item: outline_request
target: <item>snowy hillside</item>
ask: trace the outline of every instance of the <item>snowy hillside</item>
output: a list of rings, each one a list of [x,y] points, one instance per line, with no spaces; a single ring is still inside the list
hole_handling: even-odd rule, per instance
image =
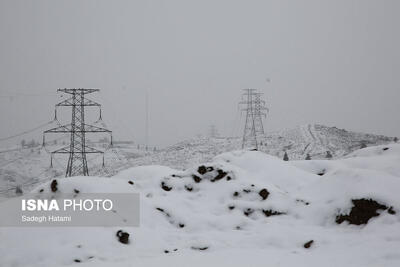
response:
[[[325,158],[328,150],[334,158],[338,158],[360,148],[364,144],[367,146],[372,146],[391,143],[394,142],[394,138],[385,136],[353,132],[328,126],[307,124],[292,129],[273,132],[260,139],[260,150],[268,154],[283,158],[284,151],[288,152],[289,159],[305,159],[308,153],[314,159],[321,159]],[[150,165],[152,164],[165,165],[175,168],[186,168],[192,165],[211,160],[215,156],[221,153],[239,149],[241,149],[242,138],[228,138],[220,137],[218,138],[196,138],[182,142],[163,150],[156,154],[146,157],[137,158],[132,161],[134,166],[141,165]]]
[[[300,126],[294,129],[274,133],[266,137],[267,146],[265,149],[267,153],[283,157],[283,151],[287,151],[290,159],[304,159],[308,153],[314,159],[325,158],[328,150],[331,153],[333,157],[340,157],[346,155],[351,152],[358,149],[363,145],[368,146],[374,146],[394,142],[395,138],[378,135],[364,133],[360,133],[349,131],[342,129],[315,124],[315,125],[308,124]]]
[[[16,187],[20,188],[24,191],[28,191],[41,182],[47,181],[52,178],[57,177],[63,177],[65,174],[65,170],[68,158],[65,156],[54,156],[51,167],[50,151],[56,150],[60,146],[50,145],[44,147],[38,146],[31,148],[16,148],[0,151],[0,198],[5,197],[15,196]],[[102,166],[102,155],[88,156],[88,163],[90,170],[90,175],[110,176],[115,174],[120,170],[132,166],[128,161],[134,158],[143,157],[154,152],[151,151],[138,150],[134,144],[115,144],[112,148],[104,144],[98,144],[97,146],[91,145],[100,150],[106,150],[105,157],[105,167]]]
[[[0,228],[0,266],[70,266],[78,263],[84,266],[232,266],[400,266],[400,197],[398,190],[400,183],[400,144],[392,144],[357,150],[343,159],[331,160],[285,161],[261,152],[251,151],[239,151],[221,154],[209,162],[182,171],[160,166],[145,166],[128,169],[111,178],[90,178],[78,177],[57,179],[59,191],[66,192],[77,189],[83,192],[138,192],[141,196],[141,226],[136,228],[124,228],[130,235],[130,245],[119,243],[115,235],[119,228]],[[34,192],[42,190],[51,194],[49,181],[37,187]]]
[[[119,144],[107,150],[104,168],[102,164],[102,156],[88,157],[88,162],[91,175],[111,176],[128,167],[150,165],[162,165],[177,169],[184,169],[200,163],[210,161],[215,156],[224,152],[241,149],[241,138],[230,138],[221,137],[217,138],[193,138],[158,151],[149,151],[139,150],[134,144]],[[393,138],[377,135],[358,133],[320,125],[303,125],[293,129],[274,132],[261,139],[260,150],[283,159],[283,154],[286,150],[290,160],[297,159],[304,159],[308,153],[314,159],[322,159],[326,157],[326,151],[329,151],[334,158],[340,157],[360,148],[363,143],[369,146],[391,143]],[[48,152],[57,149],[54,145],[49,145],[45,148],[39,147],[31,149],[15,149],[8,152],[0,153],[0,196],[14,196],[17,185],[25,191],[30,190],[40,181],[46,181],[54,177],[60,177],[64,175],[67,158],[59,157],[54,158],[52,168],[50,168],[50,156]]]

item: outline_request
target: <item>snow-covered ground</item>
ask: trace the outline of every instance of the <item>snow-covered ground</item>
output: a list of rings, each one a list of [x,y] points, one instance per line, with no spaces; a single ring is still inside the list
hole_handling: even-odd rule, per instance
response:
[[[65,145],[48,144],[44,147],[38,146],[31,148],[16,148],[0,151],[0,198],[15,196],[16,187],[20,187],[24,192],[29,191],[41,182],[48,181],[55,177],[63,177],[65,174],[65,170],[68,158],[67,156],[59,155],[55,155],[53,159],[52,166],[50,166],[50,152],[55,150]],[[154,151],[146,151],[142,149],[137,149],[136,145],[130,144],[116,144],[112,147],[109,147],[108,144],[91,144],[91,146],[103,151],[105,150],[105,167],[102,166],[102,155],[88,156],[88,163],[90,171],[90,175],[99,176],[111,176],[115,174],[120,170],[125,169],[131,166],[130,160],[137,158],[144,157],[154,153]]]
[[[120,244],[115,235],[120,228],[0,228],[0,266],[66,266],[78,264],[82,266],[358,266],[400,266],[400,164],[400,144],[392,144],[361,149],[349,154],[344,159],[283,161],[279,158],[255,151],[237,151],[220,154],[207,163],[194,166],[183,171],[161,166],[144,166],[127,169],[110,178],[92,177],[58,178],[59,190],[65,193],[77,188],[82,192],[138,192],[141,196],[141,227],[122,229],[130,233],[130,245]],[[377,211],[366,208],[357,209],[357,202],[378,205]],[[35,187],[34,192],[41,190],[50,191],[48,182]],[[373,214],[371,218],[364,219],[365,214]]]
[[[102,155],[88,156],[90,175],[105,176],[111,176],[116,174],[120,171],[134,166],[155,165],[162,165],[177,169],[185,169],[213,159],[216,155],[226,152],[241,149],[241,138],[229,138],[225,137],[211,138],[202,137],[190,139],[157,151],[139,149],[133,144],[117,144],[112,147],[107,147],[107,144],[90,144],[101,150],[107,149],[105,155],[105,166],[102,167]],[[292,129],[273,132],[264,137],[260,137],[260,150],[283,159],[284,150],[288,153],[290,160],[297,159],[304,159],[309,153],[312,159],[324,159],[328,150],[335,159],[348,154],[357,149],[363,144],[370,146],[393,143],[394,138],[390,137],[348,131],[334,127],[307,124]],[[0,197],[6,197],[15,196],[16,186],[20,187],[24,191],[28,191],[42,181],[47,181],[52,178],[64,176],[67,157],[56,155],[53,161],[53,165],[50,169],[50,152],[62,146],[59,141],[59,146],[50,143],[45,147],[39,147],[24,149],[17,148],[9,149],[5,152],[0,151]]]

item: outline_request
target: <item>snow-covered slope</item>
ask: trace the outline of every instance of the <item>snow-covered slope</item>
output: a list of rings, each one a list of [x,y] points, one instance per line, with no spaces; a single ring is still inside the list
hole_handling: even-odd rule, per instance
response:
[[[379,135],[353,132],[342,129],[315,124],[315,125],[308,124],[297,127],[293,129],[274,133],[266,137],[267,146],[265,149],[268,153],[283,157],[283,151],[287,151],[290,159],[305,159],[307,154],[310,154],[311,158],[316,159],[326,158],[327,150],[331,153],[333,157],[340,157],[360,148],[363,144],[366,146],[374,146],[394,142],[395,138]]]
[[[182,171],[160,166],[145,166],[128,169],[111,178],[91,178],[89,182],[83,177],[57,179],[59,190],[66,192],[75,188],[85,192],[138,192],[141,196],[141,226],[136,228],[124,228],[131,236],[131,243],[127,245],[119,243],[115,235],[117,228],[0,228],[0,266],[66,266],[75,264],[79,260],[79,266],[282,266],[400,266],[400,196],[397,191],[400,186],[400,145],[393,144],[355,151],[344,159],[332,160],[285,161],[258,151],[238,151],[221,154],[209,162]],[[49,182],[36,187],[35,192],[42,189],[49,193]],[[368,215],[372,215],[359,225],[355,219]],[[365,206],[360,215],[356,207],[360,203]],[[370,204],[379,206],[377,210],[370,211]]]
[[[60,146],[50,145],[44,147],[40,146],[29,148],[15,148],[4,151],[0,151],[0,198],[15,196],[16,187],[21,188],[24,192],[30,190],[40,183],[56,177],[63,177],[65,174],[65,170],[68,158],[67,156],[59,155],[54,156],[51,167],[50,152],[60,148]],[[130,160],[134,158],[143,157],[155,153],[151,151],[138,150],[134,144],[115,144],[112,148],[102,144],[96,146],[92,143],[91,146],[103,151],[106,150],[105,157],[105,167],[102,166],[102,155],[88,156],[88,163],[90,171],[90,175],[112,176],[120,170],[125,169],[131,166]]]
[[[289,159],[305,159],[308,153],[314,159],[321,159],[326,158],[328,150],[333,158],[338,158],[360,148],[364,144],[367,146],[372,146],[390,143],[394,143],[394,138],[378,135],[352,132],[328,126],[307,124],[292,129],[269,133],[264,137],[260,137],[259,141],[260,145],[259,150],[271,155],[282,158],[285,151],[288,153]],[[132,159],[133,166],[142,165],[161,164],[176,168],[186,168],[192,165],[211,160],[215,156],[221,153],[239,149],[241,149],[242,138],[228,138],[221,137],[217,138],[196,138],[181,142],[157,153],[150,156]]]
[[[88,157],[90,173],[92,175],[111,176],[128,167],[150,165],[163,165],[178,169],[185,169],[200,163],[210,161],[215,156],[224,152],[241,149],[241,138],[229,138],[221,137],[217,138],[193,138],[158,151],[150,151],[138,150],[134,144],[120,144],[107,151],[105,161],[105,167],[102,167],[102,156]],[[303,125],[293,129],[276,132],[267,135],[260,140],[260,150],[283,159],[284,150],[288,153],[290,160],[297,159],[304,159],[308,153],[314,159],[321,159],[326,157],[326,151],[330,151],[331,155],[335,158],[345,155],[359,148],[363,143],[369,146],[391,143],[395,139],[384,136],[358,133],[320,125]],[[39,182],[63,176],[65,172],[66,158],[59,157],[53,159],[53,167],[50,169],[50,156],[48,152],[57,148],[48,145],[46,148],[37,147],[32,149],[16,150],[0,154],[0,196],[14,196],[17,186],[21,187],[24,191],[28,191]]]

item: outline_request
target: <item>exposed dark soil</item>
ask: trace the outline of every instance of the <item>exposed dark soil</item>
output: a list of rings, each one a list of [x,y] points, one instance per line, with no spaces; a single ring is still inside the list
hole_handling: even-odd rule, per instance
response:
[[[195,175],[192,175],[193,180],[197,183],[200,183],[202,179],[199,177]]]
[[[262,211],[266,217],[281,215],[285,215],[287,213],[278,211],[270,210],[262,210]]]
[[[387,210],[389,214],[396,214],[392,207],[388,207],[385,205],[381,204],[374,200],[362,198],[363,199],[352,199],[353,206],[349,214],[340,214],[336,216],[336,224],[340,224],[345,221],[346,221],[350,224],[358,225],[367,224],[371,218],[379,216],[380,213],[378,213],[379,210],[384,211],[382,210]]]
[[[207,167],[203,165],[201,165],[200,167],[199,165],[197,172],[202,175],[204,175],[207,171]]]
[[[52,192],[54,192],[58,191],[58,186],[57,188],[58,184],[57,180],[53,180],[51,183],[50,187]]]

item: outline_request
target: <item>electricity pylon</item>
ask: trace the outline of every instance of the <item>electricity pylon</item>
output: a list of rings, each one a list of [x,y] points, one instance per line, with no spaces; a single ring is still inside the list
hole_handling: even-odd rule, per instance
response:
[[[216,138],[218,136],[218,132],[217,127],[213,124],[214,125],[210,125],[209,134],[210,137],[212,138]]]
[[[44,143],[45,134],[50,133],[70,133],[70,145],[51,152],[51,157],[55,154],[69,154],[69,157],[66,172],[66,177],[77,176],[89,176],[86,154],[103,154],[103,166],[104,164],[104,152],[88,146],[86,144],[86,133],[109,133],[111,136],[111,146],[112,144],[112,132],[107,129],[90,125],[85,123],[85,107],[98,107],[100,112],[99,115],[99,120],[101,120],[101,105],[85,97],[84,95],[100,91],[98,89],[58,89],[57,91],[72,95],[71,97],[55,105],[55,120],[57,120],[57,107],[72,107],[72,118],[70,124],[62,125],[58,127],[44,131],[43,142]]]
[[[269,110],[265,107],[266,103],[263,99],[262,101],[261,97],[262,93],[255,93],[254,98],[254,114],[256,135],[263,135],[265,134],[264,129],[262,117],[266,117],[266,112],[264,112]]]
[[[246,148],[250,148],[258,150],[258,144],[259,146],[258,138],[260,135],[264,135],[264,129],[263,124],[262,117],[266,117],[266,111],[268,111],[265,105],[265,101],[261,99],[262,93],[258,93],[256,89],[244,89],[245,92],[242,97],[245,98],[238,104],[245,106],[242,110],[242,112],[246,112],[245,126],[244,129],[242,141],[242,149]]]

